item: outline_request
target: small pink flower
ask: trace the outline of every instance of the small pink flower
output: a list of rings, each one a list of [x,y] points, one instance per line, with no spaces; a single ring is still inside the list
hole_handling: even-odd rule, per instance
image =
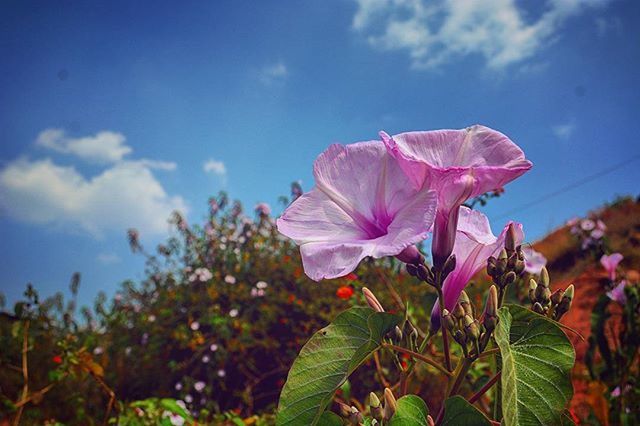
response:
[[[589,219],[585,219],[580,222],[580,226],[583,231],[589,231],[593,230],[596,226],[596,224],[593,220]]]
[[[235,284],[236,282],[236,278],[234,276],[230,275],[226,275],[224,279],[224,281],[228,284]]]
[[[255,210],[258,215],[263,216],[268,216],[271,214],[271,210],[270,206],[266,203],[260,203],[255,206]]]
[[[433,262],[436,267],[441,267],[452,253],[458,221],[459,207],[467,200],[489,191],[501,188],[530,169],[532,165],[525,157],[521,149],[502,133],[480,125],[476,125],[466,129],[458,130],[443,130],[403,133],[392,137],[382,131],[380,135],[391,155],[398,160],[405,173],[410,177],[416,188],[429,186],[439,192],[438,209],[435,221],[432,249]]]
[[[531,274],[540,274],[542,269],[547,263],[547,259],[540,253],[536,251],[530,246],[526,246],[522,249],[525,259],[525,271]]]
[[[624,306],[627,302],[626,295],[624,290],[627,284],[626,280],[622,280],[621,282],[614,287],[611,291],[607,292],[607,296],[612,300]]]
[[[239,313],[238,309],[231,309],[229,312],[229,316],[233,318],[237,317]]]
[[[224,369],[220,369],[217,371],[217,375],[222,378],[226,376],[226,371]]]
[[[592,232],[591,231],[590,237],[596,240],[598,240],[604,237],[604,235],[605,235],[603,230],[595,228]]]
[[[434,219],[436,204],[436,194],[427,187],[418,189],[413,188],[409,179],[379,141],[354,143],[346,146],[334,144],[318,157],[314,164],[315,188],[301,196],[289,206],[277,221],[278,231],[299,244],[305,272],[310,278],[316,281],[344,276],[353,271],[362,259],[368,256],[375,258],[397,255],[407,248],[425,239]]]
[[[486,265],[489,256],[497,256],[504,246],[506,235],[511,222],[506,225],[498,237],[494,236],[491,230],[488,218],[480,212],[463,206],[460,210],[460,216],[453,253],[456,257],[456,267],[447,277],[444,282],[443,291],[446,309],[452,312],[462,291],[474,275]],[[433,308],[431,318],[431,330],[437,330],[440,326],[440,311],[439,304],[436,300]],[[514,223],[516,234],[516,244],[520,244],[524,237],[521,224]]]
[[[615,281],[616,275],[616,269],[618,265],[623,259],[623,255],[619,253],[614,253],[610,255],[603,255],[600,260],[600,262],[604,268],[608,273],[609,278],[611,281]]]
[[[194,389],[198,392],[202,392],[204,389],[206,385],[205,382],[201,381],[199,381],[194,384]]]
[[[218,349],[218,345],[214,343],[210,345],[210,349],[212,352],[216,352]]]
[[[190,326],[191,330],[195,331],[199,330],[200,326],[199,322],[195,321],[190,324]]]
[[[621,393],[622,393],[620,388],[618,385],[610,394],[612,398],[615,398],[620,397]]]

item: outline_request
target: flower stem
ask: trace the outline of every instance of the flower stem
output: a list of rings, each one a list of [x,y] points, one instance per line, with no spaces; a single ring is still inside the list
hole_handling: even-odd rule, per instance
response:
[[[483,396],[500,378],[501,377],[501,373],[500,371],[492,377],[488,382],[469,399],[469,403],[473,404]]]
[[[445,309],[445,305],[443,293],[441,286],[439,282],[437,288],[441,320],[440,321],[442,333],[443,347],[444,356],[445,362],[445,366],[448,371],[452,371],[449,349],[448,340],[447,330],[444,324],[444,320],[443,315]],[[440,274],[436,274],[438,275],[438,281],[440,281]]]
[[[453,374],[447,370],[441,365],[436,361],[426,356],[402,347],[387,343],[383,343],[383,347],[391,349],[401,353],[404,353],[413,357],[414,358],[424,362],[434,367],[444,374],[449,377],[453,377]]]

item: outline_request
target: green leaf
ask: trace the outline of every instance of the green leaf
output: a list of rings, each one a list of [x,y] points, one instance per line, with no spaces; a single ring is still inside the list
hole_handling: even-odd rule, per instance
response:
[[[343,425],[343,421],[341,417],[334,413],[330,411],[326,411],[320,416],[319,423],[320,425],[325,426],[341,426]]]
[[[445,408],[442,426],[450,425],[451,426],[466,425],[479,426],[490,426],[491,424],[490,420],[481,412],[463,398],[459,396],[453,396],[445,401]]]
[[[389,422],[389,426],[422,426],[427,424],[427,416],[429,412],[427,405],[421,398],[415,395],[407,395],[397,400],[397,408],[396,412]]]
[[[508,305],[498,310],[499,322],[495,333],[496,341],[501,350],[502,364],[502,374],[501,379],[503,420],[504,426],[521,425],[539,425],[560,424],[563,410],[572,397],[573,391],[570,374],[575,361],[575,350],[564,333],[556,324],[542,316],[522,307],[514,305]]]
[[[277,426],[292,425],[308,426],[317,424],[320,417],[331,400],[335,391],[342,385],[351,373],[377,349],[386,333],[402,321],[401,317],[385,313],[378,313],[367,307],[353,307],[337,316],[331,324],[317,332],[304,346],[292,366],[280,397],[277,419]]]
[[[186,420],[192,420],[190,414],[183,408],[177,404],[176,400],[168,398],[162,398],[160,402],[161,407],[168,411],[172,413],[180,416]]]

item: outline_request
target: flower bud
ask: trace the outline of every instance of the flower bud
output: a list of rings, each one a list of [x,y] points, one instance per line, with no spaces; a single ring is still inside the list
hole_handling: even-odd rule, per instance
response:
[[[409,274],[410,275],[416,277],[417,275],[417,269],[416,265],[410,264],[406,264],[406,269]]]
[[[385,312],[382,306],[376,297],[368,288],[364,287],[363,287],[362,291],[364,296],[367,303],[374,311],[379,312]]]
[[[572,284],[569,286],[568,286],[564,293],[563,298],[566,298],[572,301],[574,297],[574,285]]]
[[[384,405],[383,418],[387,421],[391,419],[395,413],[397,409],[397,403],[395,398],[392,392],[389,388],[385,388],[384,393]]]
[[[458,303],[461,305],[464,310],[465,315],[469,315],[472,317],[474,316],[473,307],[471,304],[470,300],[466,292],[463,290],[460,295]]]
[[[551,304],[554,306],[558,305],[561,301],[563,297],[564,293],[564,291],[560,289],[557,289],[556,291],[552,293],[551,298]]]
[[[496,261],[496,275],[503,275],[506,270],[508,259],[507,253],[505,249],[502,249],[497,260]]]
[[[544,314],[544,309],[540,303],[539,302],[535,302],[533,306],[533,311],[539,314]]]
[[[480,329],[477,322],[470,315],[466,315],[464,320],[465,328],[465,332],[468,339],[469,340],[474,342],[478,340],[480,336]]]
[[[452,333],[453,333],[456,327],[456,321],[447,309],[443,309],[443,322],[446,328]]]
[[[498,299],[496,286],[492,285],[489,290],[486,301],[483,322],[484,327],[489,333],[494,330],[497,323],[497,313]]]
[[[413,245],[406,248],[400,253],[395,257],[406,264],[410,264],[417,265],[423,263],[425,259],[423,255],[419,251],[416,246]]]
[[[456,265],[456,258],[455,254],[452,254],[447,260],[445,263],[443,267],[442,274],[442,280],[443,280],[455,269]]]
[[[549,287],[549,285],[550,281],[548,272],[546,268],[547,267],[542,267],[541,273],[540,276],[540,280],[539,284],[547,288]]]
[[[548,305],[551,299],[551,292],[549,288],[542,285],[538,285],[535,292],[535,297],[536,301],[540,303],[544,306]]]
[[[420,264],[416,266],[416,273],[418,278],[428,283],[433,284],[434,280],[433,274],[432,271],[423,264]]]
[[[345,418],[349,418],[351,414],[351,407],[343,403],[339,402],[337,402],[340,413],[341,416]]]
[[[399,326],[395,326],[394,330],[393,331],[393,337],[396,342],[398,342],[402,341],[403,337],[403,335],[402,331]]]
[[[454,340],[462,346],[465,347],[467,340],[467,338],[465,334],[462,330],[456,330],[456,331],[453,335]]]
[[[348,418],[351,424],[355,426],[362,424],[364,420],[363,416],[355,406],[351,406],[350,409],[350,415]]]
[[[510,271],[505,275],[504,276],[502,281],[503,287],[505,287],[515,282],[517,278],[517,276],[515,272],[514,271]]]
[[[460,303],[457,303],[455,307],[453,312],[453,316],[458,320],[464,319],[465,311],[464,309]]]
[[[516,261],[514,269],[513,269],[515,273],[519,276],[522,275],[525,269],[526,263],[525,265],[525,261],[519,259],[519,260]]]
[[[514,224],[510,223],[506,234],[505,243],[505,250],[506,250],[508,254],[515,252],[517,241],[517,235]]]
[[[487,259],[487,273],[489,276],[494,277],[496,273],[496,261],[495,257],[491,256]]]
[[[369,401],[370,413],[372,417],[380,422],[383,418],[383,408],[381,403],[379,399],[375,393],[371,392],[369,396]]]
[[[433,418],[429,415],[427,415],[427,426],[435,426],[435,423]]]
[[[531,303],[535,303],[536,300],[535,293],[538,286],[535,280],[534,279],[530,279],[529,284],[529,289],[528,293]]]

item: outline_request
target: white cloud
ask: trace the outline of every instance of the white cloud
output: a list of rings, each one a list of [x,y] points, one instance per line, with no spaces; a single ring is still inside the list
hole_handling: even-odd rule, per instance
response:
[[[282,82],[289,75],[288,69],[283,62],[279,62],[274,64],[266,66],[260,71],[259,78],[262,83],[266,85],[270,85],[277,82]]]
[[[204,172],[213,174],[217,175],[221,177],[225,177],[227,172],[224,162],[213,159],[210,159],[203,164],[203,168]]]
[[[114,253],[100,253],[97,257],[97,261],[102,264],[105,265],[111,265],[116,263],[120,263],[122,259],[116,254]]]
[[[479,55],[483,57],[488,68],[498,70],[530,58],[554,41],[567,19],[578,14],[591,7],[603,6],[612,0],[548,0],[542,15],[532,20],[527,11],[518,5],[516,0],[441,0],[433,3],[422,0],[356,0],[358,8],[352,22],[353,29],[365,35],[372,46],[382,50],[399,50],[409,52],[414,69],[433,69],[457,58],[469,55]]]
[[[552,127],[552,131],[555,136],[560,139],[566,140],[570,138],[573,134],[576,128],[575,123],[571,122],[567,122],[569,123],[560,124]]]
[[[187,213],[186,202],[179,196],[169,196],[151,169],[172,170],[176,168],[176,163],[144,159],[127,161],[121,158],[132,149],[123,144],[124,136],[113,132],[100,132],[96,136],[73,139],[64,138],[64,131],[51,129],[40,134],[37,144],[62,152],[74,154],[86,160],[108,161],[113,163],[94,177],[85,177],[72,166],[63,166],[56,164],[50,159],[32,160],[21,158],[6,164],[0,171],[0,210],[20,221],[70,229],[80,229],[100,238],[107,231],[123,232],[130,227],[135,227],[148,234],[161,234],[167,231],[167,220],[172,211],[177,210]],[[99,145],[110,149],[95,148]],[[108,141],[101,145],[96,141]]]
[[[36,145],[59,152],[74,155],[82,159],[98,163],[114,163],[123,160],[124,156],[132,152],[132,148],[125,144],[126,138],[122,134],[109,131],[101,131],[92,136],[77,138],[68,137],[62,129],[46,129],[39,134],[36,141]]]

